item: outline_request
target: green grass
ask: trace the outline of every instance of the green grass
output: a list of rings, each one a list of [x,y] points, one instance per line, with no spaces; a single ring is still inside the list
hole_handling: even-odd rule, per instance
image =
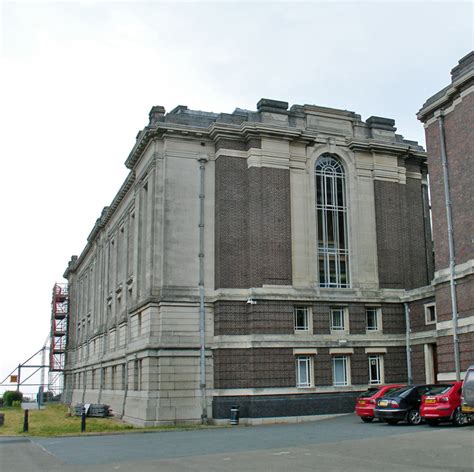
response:
[[[84,434],[124,432],[154,431],[180,429],[187,429],[204,428],[207,426],[197,425],[163,426],[142,428],[133,426],[113,417],[105,418],[86,418],[86,433],[80,433],[81,425],[81,417],[69,416],[67,406],[62,404],[47,404],[45,409],[41,410],[29,410],[29,433],[23,433],[24,411],[20,408],[6,407],[0,408],[0,412],[5,414],[4,425],[0,427],[0,436],[58,436]]]

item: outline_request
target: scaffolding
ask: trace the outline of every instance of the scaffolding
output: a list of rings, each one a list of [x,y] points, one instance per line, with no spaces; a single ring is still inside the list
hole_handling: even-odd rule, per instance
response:
[[[69,302],[68,285],[56,283],[53,288],[52,299],[51,329],[50,336],[49,369],[49,377],[48,382],[50,390],[57,394],[62,392],[64,383],[63,374],[65,366],[68,312]]]

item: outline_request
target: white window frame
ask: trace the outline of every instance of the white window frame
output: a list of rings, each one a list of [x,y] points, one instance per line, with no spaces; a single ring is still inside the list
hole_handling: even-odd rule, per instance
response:
[[[317,159],[315,164],[316,206],[317,234],[317,247],[319,279],[319,286],[327,288],[350,288],[349,265],[348,224],[348,209],[346,193],[346,181],[344,169],[338,157],[330,154],[324,154]],[[342,189],[341,196],[343,201],[338,200],[338,185]],[[342,219],[343,228],[338,228]]]
[[[294,329],[295,333],[312,333],[312,315],[310,307],[301,305],[294,306],[293,314],[294,312]],[[298,327],[297,320],[297,312],[303,309],[305,316],[305,327]]]
[[[350,364],[350,356],[346,355],[332,355],[332,371],[333,385],[338,387],[347,386],[351,385]],[[343,361],[344,371],[345,376],[344,382],[336,382],[336,361]]]
[[[436,304],[433,302],[424,305],[425,320],[425,324],[436,324],[437,320]],[[434,320],[430,320],[430,308],[434,308]]]
[[[343,333],[348,331],[349,325],[348,311],[347,307],[338,306],[330,307],[330,328],[331,332],[338,333]],[[334,312],[341,310],[342,326],[334,324],[334,315],[333,317]]]
[[[380,385],[384,383],[384,356],[380,354],[368,354],[368,371],[369,385]],[[372,360],[375,360],[377,368],[378,374],[378,379],[373,379],[372,376],[371,364]]]
[[[366,323],[365,324],[367,333],[378,332],[382,331],[382,311],[380,307],[373,307],[369,306],[365,308]],[[368,313],[369,309],[371,311],[375,311],[375,318],[376,326],[375,328],[371,328],[369,327],[368,318]]]
[[[296,388],[309,388],[313,387],[313,378],[314,360],[312,356],[306,355],[301,355],[296,357],[295,363],[296,371]],[[306,370],[307,382],[302,383],[300,379],[300,364],[304,364]]]

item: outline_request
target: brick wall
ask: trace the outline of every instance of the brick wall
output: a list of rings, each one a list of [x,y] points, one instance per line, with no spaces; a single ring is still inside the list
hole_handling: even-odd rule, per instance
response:
[[[317,304],[313,304],[312,308],[313,316],[313,332],[316,334],[330,334],[330,307],[331,305],[323,303],[319,303]]]
[[[354,354],[350,356],[351,358],[351,380],[352,384],[368,384],[369,380],[368,373],[368,356],[365,352],[364,348],[354,348]]]
[[[247,239],[248,218],[247,214],[248,200],[247,177],[247,163],[245,159],[220,156],[215,164],[215,288],[248,288],[249,274],[249,255]]]
[[[424,305],[435,301],[434,297],[430,297],[412,302],[409,304],[410,308],[410,327],[412,332],[421,332],[425,331],[436,330],[436,324],[426,324]]]
[[[398,183],[375,180],[374,187],[377,235],[377,246],[379,281],[381,288],[415,288],[428,284],[431,278],[430,269],[427,258],[427,244],[425,235],[430,233],[424,224],[423,191],[420,180],[408,178],[405,186]]]
[[[289,171],[282,169],[247,167],[246,159],[222,156],[216,160],[215,176],[216,180],[215,209],[215,231],[216,253],[215,282],[216,288],[240,288],[259,287],[263,285],[292,285],[291,238],[290,191]]]
[[[417,345],[411,345],[411,357],[412,369],[413,383],[426,383],[425,369],[424,344],[419,344]]]
[[[251,167],[248,171],[248,183],[249,199],[248,216],[249,220],[248,229],[249,256],[250,274],[249,286],[256,287],[264,285],[292,285],[291,235],[290,176],[288,170],[280,169]]]
[[[214,387],[220,389],[227,388],[284,387],[294,387],[296,384],[296,376],[295,359],[292,349],[268,348],[270,349],[218,349],[214,351]]]
[[[294,307],[302,303],[279,301],[267,301],[259,300],[257,304],[252,305],[245,302],[219,301],[215,303],[214,314],[214,335],[283,334],[294,334]],[[384,334],[405,334],[405,317],[403,304],[383,304],[382,309],[382,325]],[[339,304],[315,303],[312,305],[313,319],[313,331],[314,335],[330,334],[330,308]],[[366,317],[365,313],[366,305],[359,303],[350,303],[349,308],[349,334],[366,334]],[[417,312],[423,309],[422,302],[417,302],[413,319],[417,322],[421,317]],[[424,314],[422,319],[424,323]]]
[[[465,318],[470,316],[474,316],[474,275],[470,275],[456,281],[456,292],[458,316],[460,318]],[[436,299],[437,315],[438,321],[444,321],[452,319],[450,287],[449,283],[444,283],[436,286]]]
[[[333,381],[332,376],[332,362],[331,357],[329,354],[329,348],[318,348],[318,354],[314,356],[315,384],[317,386],[321,386],[332,385]]]
[[[406,329],[404,307],[402,304],[382,304],[382,316],[383,330],[384,334],[402,334],[406,332]]]
[[[438,372],[443,373],[455,371],[453,340],[452,336],[442,336],[437,339]],[[462,373],[471,365],[474,365],[474,332],[469,332],[467,333],[462,333],[458,335],[459,340],[460,362],[460,367]]]
[[[349,325],[351,334],[366,334],[366,319],[365,306],[361,304],[349,304]]]
[[[474,153],[474,128],[472,124],[474,120],[474,94],[471,93],[463,98],[453,111],[445,116],[445,135],[451,192],[455,247],[456,263],[460,264],[474,257],[473,253],[474,249],[471,240],[474,233],[474,219],[471,212],[474,207],[474,187],[472,183],[472,157]],[[433,231],[435,250],[435,262],[437,270],[448,267],[449,263],[446,214],[444,196],[443,176],[440,153],[438,121],[431,123],[425,130],[426,138],[432,203]]]
[[[260,301],[255,305],[248,304],[245,302],[231,302],[219,301],[215,303],[214,318],[214,329],[215,335],[237,335],[260,334],[294,334],[294,325],[293,304],[287,302],[269,301]]]
[[[390,383],[407,382],[407,376],[406,351],[405,346],[398,347],[387,347],[387,353],[384,357],[385,379],[385,383]]]

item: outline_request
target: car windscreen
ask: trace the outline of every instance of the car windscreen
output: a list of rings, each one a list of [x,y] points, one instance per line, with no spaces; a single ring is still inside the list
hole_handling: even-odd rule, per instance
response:
[[[370,388],[366,391],[359,395],[359,398],[367,398],[372,396],[377,392],[379,391],[379,388],[375,387],[374,388]]]
[[[447,393],[453,386],[454,385],[446,384],[442,384],[431,387],[425,394],[426,395],[441,395]]]

